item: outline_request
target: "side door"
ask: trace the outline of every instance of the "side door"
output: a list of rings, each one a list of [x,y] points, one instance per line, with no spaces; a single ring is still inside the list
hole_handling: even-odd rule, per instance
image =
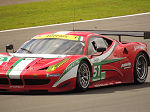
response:
[[[113,81],[117,82],[121,80],[122,76],[122,74],[119,69],[120,65],[120,60],[121,62],[122,58],[117,57],[113,54],[116,47],[117,43],[116,41],[113,41],[108,44],[108,42],[102,37],[95,35],[97,36],[91,36],[88,41],[87,54],[88,55],[90,55],[90,60],[92,64],[93,68],[93,73],[92,82],[96,82],[102,80],[106,80]],[[99,48],[103,48],[102,51],[99,51]]]
[[[90,55],[91,61],[93,68],[93,74],[92,81],[95,82],[93,81],[98,81],[104,79],[105,79],[105,75],[104,72],[101,71],[101,66],[102,68],[100,61],[101,61],[98,57],[102,55],[105,51],[100,52],[96,50],[99,48],[103,48],[107,49],[108,48],[108,44],[107,43],[102,37],[98,36],[91,36],[88,41],[87,54],[88,55]]]

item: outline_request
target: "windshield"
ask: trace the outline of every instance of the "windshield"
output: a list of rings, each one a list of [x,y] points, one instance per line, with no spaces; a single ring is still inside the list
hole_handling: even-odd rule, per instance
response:
[[[28,42],[26,42],[21,48],[20,47],[16,53],[26,53],[31,54],[29,53],[38,54],[63,54],[72,55],[79,54],[83,54],[84,48],[84,42],[82,41],[77,41],[62,39],[50,38],[46,38],[44,39],[33,39]]]

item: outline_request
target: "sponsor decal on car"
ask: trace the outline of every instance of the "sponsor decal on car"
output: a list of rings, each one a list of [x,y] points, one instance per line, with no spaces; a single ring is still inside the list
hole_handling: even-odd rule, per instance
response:
[[[59,77],[61,75],[59,74],[48,74],[47,72],[46,77]]]
[[[94,87],[99,87],[111,85],[117,84],[121,84],[123,82],[119,81],[121,82],[112,82],[104,84],[95,84]]]
[[[121,67],[123,69],[131,68],[131,63],[129,62],[122,64]]]
[[[13,57],[10,56],[0,55],[0,66],[3,62],[7,62]]]
[[[0,57],[0,61],[6,62],[8,59],[8,57]]]
[[[83,37],[81,36],[70,35],[58,34],[50,34],[46,35],[43,35],[34,37],[33,39],[39,39],[48,38],[52,38],[65,39],[70,40],[83,41]]]
[[[24,88],[24,86],[19,86],[15,85],[17,86],[9,86],[9,88],[19,88],[17,89],[21,88]]]
[[[136,51],[138,49],[144,49],[146,47],[142,46],[134,46],[134,51]]]

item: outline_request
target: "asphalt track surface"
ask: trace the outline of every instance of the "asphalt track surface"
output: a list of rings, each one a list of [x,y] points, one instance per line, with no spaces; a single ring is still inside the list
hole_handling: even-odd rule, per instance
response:
[[[149,74],[145,84],[139,85],[128,84],[122,85],[112,86],[90,89],[86,92],[81,93],[77,92],[54,93],[6,93],[4,92],[0,93],[0,112],[92,112],[90,111],[97,112],[150,112],[150,72]],[[143,15],[130,17],[121,18],[106,20],[96,21],[80,23],[75,24],[75,29],[92,29],[115,30],[137,30],[150,31],[150,14]],[[13,31],[4,32],[0,32],[0,36],[1,40],[0,45],[0,52],[6,51],[4,46],[8,43],[13,43],[16,49],[25,41],[29,39],[35,35],[39,33],[45,32],[53,30],[72,30],[72,24],[68,24],[66,25],[54,26],[39,28],[30,29]],[[145,40],[142,38],[130,38],[128,37],[123,39],[129,41],[133,41],[146,42],[148,45],[148,49],[150,54],[150,40]],[[114,38],[116,37],[111,37]],[[150,71],[150,67],[149,70]]]

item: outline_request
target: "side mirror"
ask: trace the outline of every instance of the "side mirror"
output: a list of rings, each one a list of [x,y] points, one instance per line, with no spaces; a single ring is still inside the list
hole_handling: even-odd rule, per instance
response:
[[[106,51],[106,48],[102,47],[101,48],[97,48],[96,50],[97,52],[101,52],[101,54],[97,54],[91,55],[91,59],[93,56],[98,56],[102,54],[103,54],[104,51]]]
[[[14,49],[12,44],[8,44],[7,46],[6,44],[6,52],[8,52],[8,50],[13,50],[14,53]]]
[[[96,51],[98,52],[102,52],[102,54],[105,50],[106,52],[106,48],[100,47],[102,48],[97,48]]]

